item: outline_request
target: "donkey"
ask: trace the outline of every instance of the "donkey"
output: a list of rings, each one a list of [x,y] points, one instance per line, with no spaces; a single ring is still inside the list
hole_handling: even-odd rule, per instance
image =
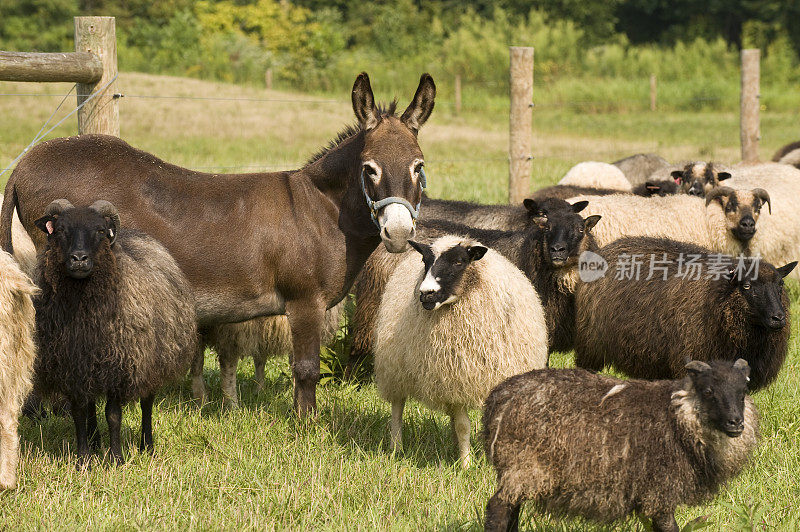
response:
[[[298,171],[288,172],[239,174],[207,174],[171,165],[112,136],[92,135],[55,139],[36,146],[21,160],[9,179],[0,217],[0,247],[11,250],[11,219],[16,207],[24,226],[39,251],[47,245],[43,233],[33,226],[52,200],[63,197],[74,204],[90,204],[100,197],[112,202],[129,228],[144,231],[161,242],[175,258],[194,289],[199,327],[286,313],[291,328],[294,349],[292,360],[295,411],[302,417],[316,410],[316,385],[319,379],[319,351],[324,312],[344,298],[368,256],[382,241],[388,252],[403,252],[414,233],[425,180],[423,154],[417,142],[418,131],[432,113],[436,89],[431,75],[423,74],[410,106],[398,117],[393,103],[385,109],[376,106],[368,75],[362,72],[355,80],[351,99],[358,125],[349,127]],[[201,401],[206,391],[202,379],[203,353],[199,350],[193,369],[193,393]]]

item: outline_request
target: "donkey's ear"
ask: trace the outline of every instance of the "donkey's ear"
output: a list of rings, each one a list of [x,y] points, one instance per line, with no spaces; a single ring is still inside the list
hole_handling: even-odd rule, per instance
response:
[[[366,72],[362,72],[355,80],[351,96],[354,113],[363,130],[367,130],[375,127],[379,120],[379,116],[369,78]]]
[[[414,97],[411,103],[401,116],[401,121],[414,132],[417,133],[430,116],[434,107],[434,101],[436,93],[436,88],[433,79],[427,72],[421,76],[419,84]]]

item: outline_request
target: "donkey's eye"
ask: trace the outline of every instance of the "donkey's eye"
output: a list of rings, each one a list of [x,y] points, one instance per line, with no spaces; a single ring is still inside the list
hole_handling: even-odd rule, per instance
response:
[[[376,174],[377,173],[374,167],[370,165],[364,165],[364,170],[368,176],[369,175],[372,176]]]
[[[418,162],[414,167],[414,172],[415,174],[419,174],[422,170],[424,166],[424,163],[422,162]]]

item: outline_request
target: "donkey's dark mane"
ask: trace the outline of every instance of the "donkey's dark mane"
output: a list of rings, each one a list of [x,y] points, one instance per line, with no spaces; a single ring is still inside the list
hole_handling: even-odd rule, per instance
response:
[[[344,141],[362,131],[360,124],[357,123],[348,125],[337,134],[335,138],[317,152],[306,162],[305,166],[310,165],[322,158],[328,153],[340,145]],[[391,116],[396,116],[397,99],[387,104],[377,104],[378,113],[382,119]]]

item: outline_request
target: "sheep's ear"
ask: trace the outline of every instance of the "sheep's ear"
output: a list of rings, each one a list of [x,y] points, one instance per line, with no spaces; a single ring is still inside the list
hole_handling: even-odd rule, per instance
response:
[[[600,215],[594,215],[587,217],[584,221],[584,227],[586,232],[588,232],[600,221],[601,217]]]
[[[710,370],[712,369],[707,363],[700,361],[694,360],[686,364],[685,368],[690,375],[698,375]]]
[[[485,255],[488,250],[485,246],[476,245],[474,246],[468,246],[466,249],[468,255],[471,261],[476,261],[481,259]]]
[[[796,267],[798,263],[797,261],[793,261],[779,268],[777,268],[777,270],[781,276],[781,277],[785,277]]]
[[[731,178],[733,176],[728,172],[719,172],[718,175],[718,180],[721,181]]]
[[[670,175],[677,184],[682,184],[683,180],[683,172],[679,170],[673,170]]]
[[[589,202],[584,200],[583,201],[579,201],[573,204],[572,205],[572,210],[575,214],[580,212],[588,206]]]
[[[53,233],[54,227],[54,223],[57,217],[52,215],[46,215],[34,221],[34,225],[38,228],[45,233],[49,235]]]
[[[412,240],[408,240],[409,245],[418,252],[424,257],[431,252],[431,246],[423,243],[414,241]]]
[[[652,195],[652,194],[656,194],[660,192],[661,190],[661,186],[650,182],[646,182],[645,185],[646,190]]]
[[[530,198],[527,198],[523,200],[523,205],[528,212],[534,214],[536,214],[538,206],[536,201],[535,200]]]
[[[747,380],[749,381],[750,369],[748,362],[746,360],[739,358],[733,363],[733,368],[738,370],[742,372]]]

